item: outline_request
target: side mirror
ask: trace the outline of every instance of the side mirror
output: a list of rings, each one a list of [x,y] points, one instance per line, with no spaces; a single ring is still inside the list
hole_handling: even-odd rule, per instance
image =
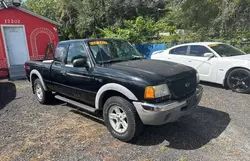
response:
[[[211,58],[215,56],[214,55],[213,53],[205,53],[204,56],[205,57]]]
[[[206,53],[205,52],[204,57],[206,57],[209,59],[207,61],[211,60],[215,55],[212,53]]]
[[[76,58],[73,62],[73,67],[84,67],[88,68],[89,66],[87,62],[87,57],[85,56],[86,57]]]

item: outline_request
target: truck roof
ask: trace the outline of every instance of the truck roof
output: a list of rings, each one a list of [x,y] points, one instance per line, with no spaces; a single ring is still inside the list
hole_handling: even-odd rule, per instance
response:
[[[93,41],[104,40],[122,40],[122,39],[108,38],[90,38],[88,39],[77,39],[69,40],[61,41],[57,44],[66,44],[70,43],[85,42]]]

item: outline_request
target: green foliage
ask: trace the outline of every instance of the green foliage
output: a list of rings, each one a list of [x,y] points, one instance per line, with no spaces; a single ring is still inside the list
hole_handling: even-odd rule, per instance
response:
[[[24,4],[23,4],[25,8],[26,6],[29,10],[33,11],[38,14],[46,17],[52,20],[57,21],[59,20],[58,7],[59,7],[58,2],[60,0],[26,0]]]
[[[180,161],[188,161],[182,156],[180,159]]]
[[[157,19],[161,14],[157,13],[159,8],[164,8],[165,4],[164,0],[154,0],[153,2],[150,0],[133,0],[135,1],[127,0],[76,0],[72,1],[64,0],[27,0],[23,5],[32,11],[49,18],[58,21],[62,24],[61,32],[67,39],[74,38],[97,37],[102,35],[98,28],[107,28],[118,25],[124,24],[124,21],[130,20],[134,20],[140,16],[147,16],[153,19]]]
[[[162,145],[160,149],[162,152],[166,152],[168,149],[168,147],[164,145],[163,146]]]
[[[250,0],[153,0],[73,0],[27,0],[22,4],[32,11],[56,21],[62,24],[60,28],[60,33],[67,39],[95,37],[109,37],[126,39],[134,43],[155,42],[174,42],[215,41],[221,41],[230,43],[241,48],[245,51],[250,52],[249,46],[250,36]],[[181,35],[177,33],[178,29],[183,29],[189,32],[185,35]],[[163,36],[159,33],[169,33],[169,36]]]
[[[156,24],[154,20],[149,18],[144,18],[141,16],[140,16],[135,19],[137,20],[125,20],[121,26],[117,26],[117,27],[114,26],[109,28],[99,29],[103,35],[104,37],[111,38],[116,38],[125,39],[135,43],[149,42],[155,34],[157,34],[161,28],[161,25]]]

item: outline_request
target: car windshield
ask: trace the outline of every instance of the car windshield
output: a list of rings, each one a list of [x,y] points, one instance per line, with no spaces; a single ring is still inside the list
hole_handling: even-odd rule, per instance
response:
[[[238,49],[235,48],[229,45],[225,44],[212,44],[208,46],[210,46],[210,48],[211,48],[216,52],[222,57],[226,57],[235,56],[243,55],[247,54],[243,52]]]
[[[124,61],[131,60],[140,59],[144,58],[131,44],[126,41],[122,40],[100,40],[102,41],[96,40],[98,41],[90,41],[88,44],[95,59],[98,63],[103,64],[101,63],[106,63],[118,61]]]

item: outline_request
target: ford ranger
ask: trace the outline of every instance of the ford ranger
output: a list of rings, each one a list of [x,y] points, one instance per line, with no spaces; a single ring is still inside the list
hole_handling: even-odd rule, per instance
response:
[[[190,67],[176,63],[157,60],[150,60],[146,59],[127,41],[115,39],[86,39],[82,40],[77,40],[63,41],[58,43],[53,60],[35,61],[26,62],[24,67],[28,79],[31,83],[33,91],[38,101],[42,104],[49,103],[51,98],[55,98],[78,107],[91,113],[102,113],[106,127],[113,136],[123,141],[129,141],[138,136],[143,129],[143,125],[160,125],[175,121],[182,116],[190,113],[194,111],[193,109],[197,108],[202,96],[203,89],[199,82],[199,77],[196,70]]]

